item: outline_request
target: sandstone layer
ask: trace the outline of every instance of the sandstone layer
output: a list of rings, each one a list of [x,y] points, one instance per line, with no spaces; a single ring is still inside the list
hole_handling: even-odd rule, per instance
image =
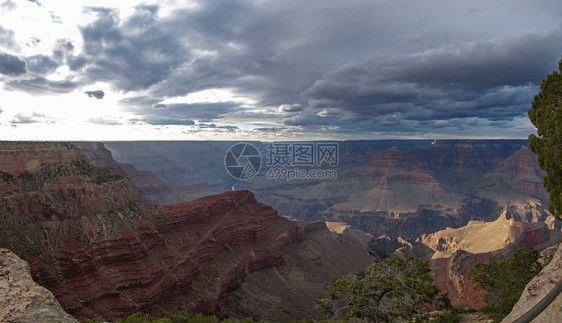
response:
[[[422,236],[418,241],[432,250],[430,263],[435,281],[440,290],[448,294],[453,303],[464,305],[478,310],[486,304],[483,299],[484,291],[475,290],[473,282],[468,279],[468,273],[473,265],[507,257],[520,248],[527,246],[531,246],[538,250],[554,245],[562,236],[562,231],[549,229],[545,223],[525,223],[506,218],[506,211],[496,221],[490,222],[472,221],[467,226],[456,229],[449,228],[432,234]]]
[[[75,319],[64,311],[51,292],[34,282],[31,276],[28,264],[7,249],[0,248],[0,321],[13,323],[42,322],[59,322],[68,323],[77,322]]]

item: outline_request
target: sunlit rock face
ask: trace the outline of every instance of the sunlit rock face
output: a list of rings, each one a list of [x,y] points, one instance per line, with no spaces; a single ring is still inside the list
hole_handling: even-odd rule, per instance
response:
[[[71,316],[64,311],[51,292],[34,282],[31,276],[28,264],[9,250],[0,248],[0,321],[5,322],[40,322],[44,321],[69,323],[78,322]]]
[[[485,305],[483,291],[475,290],[473,282],[468,279],[468,274],[472,266],[478,263],[487,262],[494,259],[501,259],[511,256],[516,250],[527,246],[531,246],[539,250],[555,245],[562,236],[562,231],[550,229],[542,222],[531,223],[521,222],[506,218],[505,212],[494,222],[472,221],[466,226],[455,229],[450,228],[422,236],[417,242],[428,247],[433,251],[428,253],[434,278],[438,287],[449,296],[453,303],[479,309]]]

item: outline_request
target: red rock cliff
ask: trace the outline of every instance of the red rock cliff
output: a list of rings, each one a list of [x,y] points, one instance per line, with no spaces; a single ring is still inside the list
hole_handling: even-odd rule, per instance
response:
[[[343,274],[342,270],[359,271],[372,259],[353,238],[344,244],[326,231],[325,246],[315,247],[313,264],[322,264],[322,252],[339,253],[347,244],[347,253],[354,255],[352,259],[330,257],[331,266],[299,269],[293,256],[301,242],[313,233],[307,233],[307,224],[283,218],[271,207],[256,201],[251,191],[229,192],[171,206],[153,206],[140,202],[127,181],[111,171],[99,169],[85,162],[85,156],[73,145],[53,143],[24,143],[18,152],[18,144],[8,143],[0,146],[2,181],[0,185],[0,247],[9,248],[28,262],[34,279],[52,292],[67,312],[81,319],[99,315],[107,319],[114,319],[139,311],[155,314],[165,314],[183,309],[212,313],[221,312],[220,306],[233,309],[232,304],[224,301],[225,297],[241,288],[249,274],[263,271],[264,280],[280,278],[279,273],[264,270],[285,267],[284,272],[291,272],[309,282],[314,280],[315,291],[321,289],[323,279]],[[286,297],[300,305],[282,310],[297,318],[304,303],[311,312],[313,295],[285,288]],[[33,156],[39,165],[29,168],[23,156]],[[238,291],[246,302],[257,296]],[[294,249],[293,253],[287,251],[289,246]]]

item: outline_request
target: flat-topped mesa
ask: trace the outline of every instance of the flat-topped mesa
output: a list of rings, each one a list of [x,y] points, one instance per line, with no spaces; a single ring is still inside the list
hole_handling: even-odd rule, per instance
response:
[[[419,161],[422,161],[433,166],[439,167],[452,168],[459,172],[469,169],[474,170],[491,168],[514,151],[513,146],[521,145],[521,143],[516,143],[502,144],[502,140],[470,140],[438,140],[435,144],[412,149],[412,157]]]
[[[16,143],[10,142],[0,142],[0,230],[16,227],[36,222],[103,213],[117,210],[138,199],[136,194],[124,178],[111,171],[95,168],[87,162],[85,156],[77,147],[71,144],[50,142],[49,143],[31,142]]]
[[[40,165],[52,164],[63,165],[68,164],[72,162],[84,160],[84,156],[76,146],[66,143],[44,142],[0,142],[0,171],[10,174],[16,177],[27,172],[35,172]]]

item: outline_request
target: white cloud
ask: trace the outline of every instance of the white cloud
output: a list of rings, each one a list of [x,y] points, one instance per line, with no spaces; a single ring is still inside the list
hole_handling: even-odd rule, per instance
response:
[[[205,90],[189,93],[187,96],[180,96],[167,99],[159,103],[166,104],[180,104],[211,103],[230,102],[234,102],[243,104],[248,106],[252,105],[257,102],[253,99],[236,94],[233,89],[229,88],[217,88],[213,89]]]
[[[0,19],[5,45],[0,52],[27,62],[27,70],[17,75],[0,75],[0,95],[2,102],[0,113],[0,131],[11,139],[203,139],[226,133],[232,138],[288,138],[305,135],[311,138],[356,138],[377,134],[379,126],[412,131],[406,136],[425,136],[424,131],[446,136],[479,135],[473,128],[451,127],[454,122],[470,125],[471,120],[436,121],[433,128],[407,129],[410,125],[391,118],[398,109],[407,109],[408,102],[397,102],[389,95],[389,113],[385,119],[369,110],[360,121],[352,111],[323,109],[330,104],[328,93],[341,98],[353,85],[339,76],[317,96],[308,98],[303,91],[324,81],[330,72],[367,56],[386,53],[391,60],[417,53],[428,53],[447,44],[478,44],[529,35],[544,35],[560,29],[559,14],[561,7],[560,2],[499,2],[492,4],[483,1],[467,4],[407,1],[403,3],[352,1],[346,4],[330,0],[314,0],[304,3],[293,0],[283,2],[266,0],[232,1],[220,3],[174,0],[118,1],[99,0],[41,0],[41,6],[27,0],[0,9]],[[148,16],[155,5],[159,8],[152,28],[197,74],[196,78],[150,33],[129,20],[142,4]],[[478,119],[485,135],[503,133],[520,137],[533,128],[525,118],[516,118],[509,129]],[[83,26],[91,26],[93,35],[98,31],[112,35],[99,38],[100,54],[83,55],[84,42],[81,31]],[[100,17],[86,7],[104,7],[118,9],[118,22],[108,27],[90,25]],[[72,43],[74,59],[83,58],[84,70],[73,68],[67,55],[54,56],[53,50],[62,39]],[[353,102],[373,92],[368,86],[360,86],[344,103],[352,102],[355,107],[364,102]],[[390,91],[395,84],[389,81],[374,88],[404,97],[405,87]],[[517,88],[503,96],[531,98],[528,92]],[[103,90],[104,100],[93,100],[83,93]],[[404,30],[416,31],[395,47],[396,40]],[[142,97],[141,103],[125,106],[124,99]],[[56,63],[50,64],[38,56],[34,65],[30,63],[33,55],[44,55]],[[483,103],[498,101],[492,94],[480,97]],[[517,59],[522,51],[499,55]],[[411,95],[429,94],[420,86],[420,93],[410,90]],[[157,127],[150,124],[149,119],[163,123]],[[191,120],[207,126],[189,126]],[[16,81],[23,81],[20,87],[8,85]],[[514,71],[521,77],[523,68]],[[252,131],[260,127],[269,131]],[[487,80],[476,79],[479,85]]]

